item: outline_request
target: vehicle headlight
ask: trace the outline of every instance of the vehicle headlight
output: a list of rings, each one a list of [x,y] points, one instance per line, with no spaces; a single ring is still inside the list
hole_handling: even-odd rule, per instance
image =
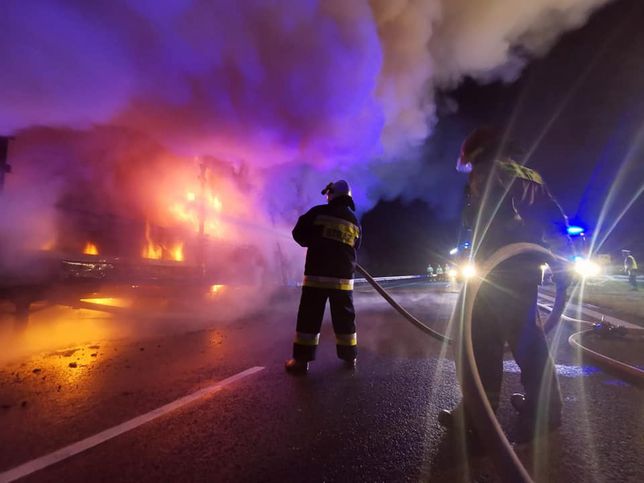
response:
[[[475,266],[472,264],[467,264],[462,267],[461,272],[462,275],[466,280],[475,276],[477,272]]]
[[[599,275],[601,271],[601,267],[596,263],[590,260],[581,258],[575,261],[574,269],[577,274],[585,278],[589,277],[593,277]]]

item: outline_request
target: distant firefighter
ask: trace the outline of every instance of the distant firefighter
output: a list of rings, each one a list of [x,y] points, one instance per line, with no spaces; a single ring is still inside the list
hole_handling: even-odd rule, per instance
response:
[[[357,353],[357,339],[353,298],[354,273],[356,264],[356,253],[361,241],[361,228],[354,213],[355,207],[349,184],[342,179],[326,186],[322,193],[327,196],[328,204],[316,206],[300,217],[292,233],[296,243],[308,248],[307,252],[301,297],[297,320],[296,333],[293,345],[293,356],[285,365],[287,372],[294,374],[307,374],[310,362],[315,359],[326,303],[329,299],[333,326],[336,337],[337,355],[349,369],[355,368]]]
[[[638,265],[636,260],[632,254],[630,250],[621,250],[624,257],[624,270],[629,278],[629,282],[631,286],[631,290],[637,291],[638,289],[637,281]]]
[[[504,346],[508,344],[521,371],[521,378],[526,394],[513,394],[512,403],[521,414],[519,433],[529,439],[536,429],[545,430],[559,427],[562,405],[559,386],[543,330],[536,322],[537,291],[541,278],[540,265],[548,261],[537,255],[523,255],[501,262],[484,280],[474,303],[472,315],[472,339],[474,354],[484,390],[493,409],[498,408],[503,372]],[[464,218],[477,235],[472,243],[476,263],[484,262],[495,251],[509,243],[524,242],[542,244],[559,253],[568,254],[570,241],[566,233],[567,219],[560,207],[554,200],[539,173],[518,163],[517,156],[521,153],[499,133],[493,129],[479,128],[464,140],[456,170],[469,175]],[[471,388],[463,388],[463,402],[453,411],[442,410],[438,420],[444,425],[450,427],[463,420],[472,429],[469,411]],[[564,287],[567,277],[560,271],[555,271]]]
[[[432,265],[430,263],[427,267],[427,275],[431,280],[434,276],[434,269]]]
[[[444,278],[444,274],[443,269],[440,264],[438,264],[436,270],[436,276],[437,280],[442,281]]]

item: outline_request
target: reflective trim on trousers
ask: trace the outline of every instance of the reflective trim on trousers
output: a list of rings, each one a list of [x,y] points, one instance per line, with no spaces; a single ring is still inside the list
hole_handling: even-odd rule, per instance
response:
[[[293,342],[296,344],[310,346],[318,346],[319,342],[320,333],[315,334],[311,334],[307,333],[297,332]]]
[[[356,332],[351,334],[336,334],[336,345],[351,346],[356,346],[357,344],[357,336]]]
[[[303,286],[317,288],[333,289],[349,291],[353,290],[354,284],[354,279],[347,279],[332,277],[304,275]]]

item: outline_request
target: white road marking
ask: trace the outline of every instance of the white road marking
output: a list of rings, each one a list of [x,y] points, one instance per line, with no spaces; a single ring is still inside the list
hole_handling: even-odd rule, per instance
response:
[[[179,399],[92,436],[30,461],[0,474],[0,483],[6,483],[11,482],[64,460],[147,423],[199,399],[217,392],[224,387],[241,379],[263,370],[265,367],[257,366],[243,371]]]

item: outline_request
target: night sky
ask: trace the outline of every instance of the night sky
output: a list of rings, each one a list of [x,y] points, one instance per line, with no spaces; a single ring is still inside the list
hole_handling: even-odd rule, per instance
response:
[[[644,201],[637,193],[644,185],[644,153],[641,140],[644,118],[644,6],[639,0],[622,0],[611,4],[595,13],[584,27],[563,36],[547,56],[532,61],[518,80],[510,84],[496,82],[483,86],[467,80],[454,92],[442,92],[439,104],[440,116],[433,136],[426,144],[424,170],[409,181],[409,196],[382,202],[362,217],[365,240],[361,257],[366,267],[379,274],[423,272],[428,262],[444,262],[449,249],[456,245],[458,237],[460,202],[465,179],[453,170],[462,137],[479,124],[502,126],[510,131],[510,136],[532,152],[527,164],[541,172],[572,221],[585,227],[588,233],[610,234],[599,252],[610,253],[619,260],[619,249],[630,248],[641,258],[644,254]],[[424,179],[441,176],[441,188],[423,190]],[[633,198],[634,202],[613,231],[608,229]],[[597,227],[603,206],[607,209],[603,226]],[[606,202],[612,187],[613,203]],[[452,113],[455,101],[459,108]]]

